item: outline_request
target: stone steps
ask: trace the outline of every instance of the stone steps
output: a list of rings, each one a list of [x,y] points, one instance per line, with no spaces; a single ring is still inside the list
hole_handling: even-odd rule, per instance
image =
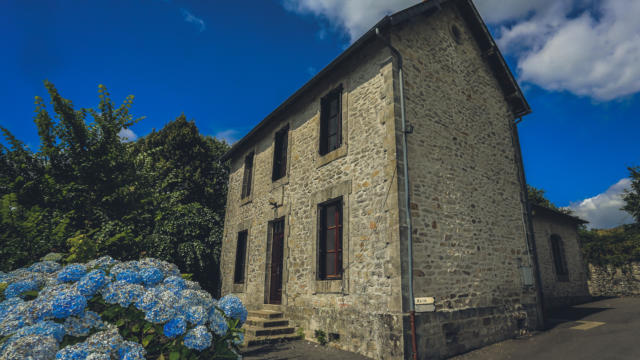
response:
[[[245,340],[243,344],[244,347],[283,341],[299,339],[299,336],[295,332],[295,328],[289,325],[289,320],[285,318],[283,313],[279,310],[279,306],[269,305],[265,305],[263,309],[259,310],[253,310],[248,312],[248,317],[244,327],[245,331]]]

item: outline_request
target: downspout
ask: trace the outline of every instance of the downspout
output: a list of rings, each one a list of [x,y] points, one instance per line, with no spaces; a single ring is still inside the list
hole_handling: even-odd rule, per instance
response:
[[[410,198],[408,168],[407,135],[408,134],[406,121],[404,97],[403,74],[403,58],[399,51],[391,45],[390,41],[382,36],[378,27],[375,30],[376,35],[383,41],[397,59],[399,75],[399,85],[400,105],[403,141],[402,145],[403,149],[403,168],[405,199],[405,209],[407,225],[408,239],[407,253],[408,255],[408,272],[409,304],[409,309],[413,358],[415,360],[418,358],[416,334],[415,321],[415,308],[413,282],[413,266],[412,245],[413,241],[412,234],[412,223],[410,209]]]
[[[544,295],[542,285],[539,262],[537,254],[537,249],[531,213],[531,208],[528,196],[528,192],[521,149],[517,126],[522,120],[522,116],[518,120],[513,122],[512,126],[513,130],[514,143],[516,154],[518,161],[518,170],[520,174],[521,182],[521,189],[523,196],[524,204],[526,212],[527,228],[527,244],[531,251],[531,255],[533,262],[537,293],[538,300],[536,306],[538,315],[537,324],[537,329],[542,331],[545,327],[544,300]]]

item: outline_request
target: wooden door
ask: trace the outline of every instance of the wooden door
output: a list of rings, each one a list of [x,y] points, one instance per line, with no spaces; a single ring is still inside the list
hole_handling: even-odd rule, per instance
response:
[[[270,304],[281,304],[282,296],[282,283],[283,261],[284,231],[284,219],[273,222],[272,228],[272,242],[271,263],[271,267],[269,301]]]

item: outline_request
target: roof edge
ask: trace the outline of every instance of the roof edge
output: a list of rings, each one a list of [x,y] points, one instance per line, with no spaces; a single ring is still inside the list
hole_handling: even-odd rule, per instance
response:
[[[516,119],[531,113],[531,109],[513,75],[475,6],[471,0],[427,0],[383,18],[294,93],[290,96],[242,138],[232,145],[230,149],[221,157],[221,161],[226,161],[241,148],[258,132],[270,124],[273,119],[286,109],[306,91],[318,83],[330,72],[373,37],[377,28],[382,30],[388,26],[393,26],[434,8],[440,8],[442,3],[453,1],[457,3],[465,20],[471,25],[473,34],[489,64],[503,91],[505,98]]]
[[[563,217],[576,223],[582,224],[586,224],[590,222],[585,220],[584,220],[576,216],[570,215],[554,209],[552,209],[548,207],[536,204],[531,204],[532,209],[535,210],[542,210],[540,211],[545,212],[558,216]]]

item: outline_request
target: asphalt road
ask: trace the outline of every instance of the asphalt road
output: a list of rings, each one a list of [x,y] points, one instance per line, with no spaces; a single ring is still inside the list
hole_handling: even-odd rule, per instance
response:
[[[569,308],[553,314],[547,319],[549,330],[518,339],[504,341],[454,358],[456,360],[478,360],[482,359],[499,360],[588,360],[592,359],[605,360],[640,360],[640,298],[611,298]]]

